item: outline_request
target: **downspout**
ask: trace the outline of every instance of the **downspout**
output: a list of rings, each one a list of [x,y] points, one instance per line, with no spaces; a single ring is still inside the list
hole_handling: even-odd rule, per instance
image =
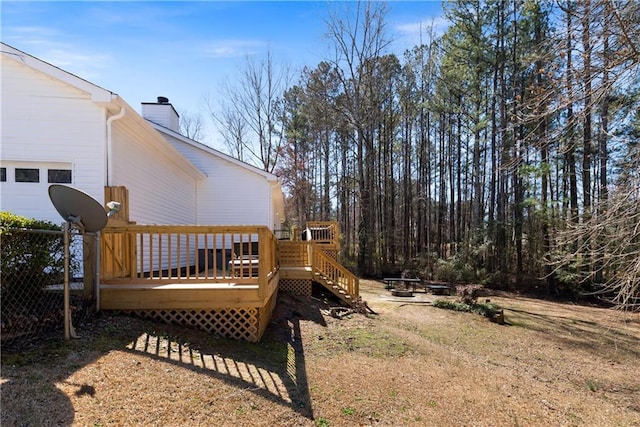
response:
[[[107,119],[106,126],[107,137],[106,170],[106,186],[110,186],[113,173],[113,164],[112,160],[113,154],[113,142],[112,123],[116,120],[120,119],[124,116],[126,111],[124,107],[121,107],[120,112],[116,114],[111,116]]]
[[[274,191],[272,182],[269,182],[268,191],[268,206],[267,219],[266,223],[267,227],[273,231],[275,231],[274,222],[275,224],[274,217],[274,208],[273,197]]]
[[[106,157],[106,174],[105,185],[110,186],[113,173],[112,156],[113,158],[113,142],[112,123],[116,120],[120,119],[124,116],[126,111],[124,107],[120,107],[120,111],[116,114],[109,117],[106,122],[106,136],[107,140]],[[94,288],[96,304],[96,311],[100,311],[100,233],[98,232],[95,239],[95,252],[96,256],[95,263],[95,286]]]

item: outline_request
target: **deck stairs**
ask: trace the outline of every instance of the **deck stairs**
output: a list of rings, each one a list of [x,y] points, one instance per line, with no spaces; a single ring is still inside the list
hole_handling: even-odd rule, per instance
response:
[[[318,283],[331,292],[348,305],[353,306],[357,304],[359,300],[359,287],[358,278],[335,259],[327,252],[323,250],[322,245],[315,244],[313,250],[313,260],[312,264],[313,272],[313,280]]]

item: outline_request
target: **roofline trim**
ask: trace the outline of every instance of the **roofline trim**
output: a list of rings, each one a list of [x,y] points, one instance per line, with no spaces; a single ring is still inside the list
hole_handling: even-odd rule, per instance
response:
[[[160,132],[164,133],[201,150],[208,152],[213,155],[217,156],[224,160],[248,170],[251,172],[261,175],[269,181],[275,181],[279,183],[279,178],[275,175],[243,161],[237,159],[216,149],[197,141],[193,140],[154,122],[148,119],[144,119]]]
[[[9,56],[18,57],[24,64],[29,66],[34,69],[49,75],[59,80],[91,95],[92,101],[99,103],[111,103],[118,95],[110,91],[92,83],[76,75],[62,69],[45,61],[4,43],[0,42],[1,49],[2,54]]]

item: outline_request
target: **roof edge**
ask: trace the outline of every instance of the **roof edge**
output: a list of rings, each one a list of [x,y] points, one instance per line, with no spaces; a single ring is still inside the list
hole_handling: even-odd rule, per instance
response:
[[[144,119],[149,123],[157,130],[182,141],[194,147],[210,153],[211,154],[219,157],[223,160],[262,176],[269,181],[274,181],[280,183],[279,178],[275,175],[250,164],[235,158],[203,143],[193,140],[181,134],[147,119]]]
[[[4,43],[0,41],[1,51],[2,54],[20,61],[34,69],[49,75],[74,87],[91,95],[92,101],[99,103],[108,103],[113,101],[117,95],[112,92],[60,68],[45,61],[20,50]]]

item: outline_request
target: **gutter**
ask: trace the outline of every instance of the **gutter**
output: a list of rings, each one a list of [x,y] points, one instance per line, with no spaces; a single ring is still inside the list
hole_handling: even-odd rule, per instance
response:
[[[120,111],[116,114],[111,116],[107,119],[106,126],[107,138],[106,167],[106,177],[105,181],[107,186],[112,186],[110,181],[113,175],[113,164],[112,160],[113,156],[113,142],[112,123],[117,120],[123,118],[126,112],[125,107],[120,107]]]

